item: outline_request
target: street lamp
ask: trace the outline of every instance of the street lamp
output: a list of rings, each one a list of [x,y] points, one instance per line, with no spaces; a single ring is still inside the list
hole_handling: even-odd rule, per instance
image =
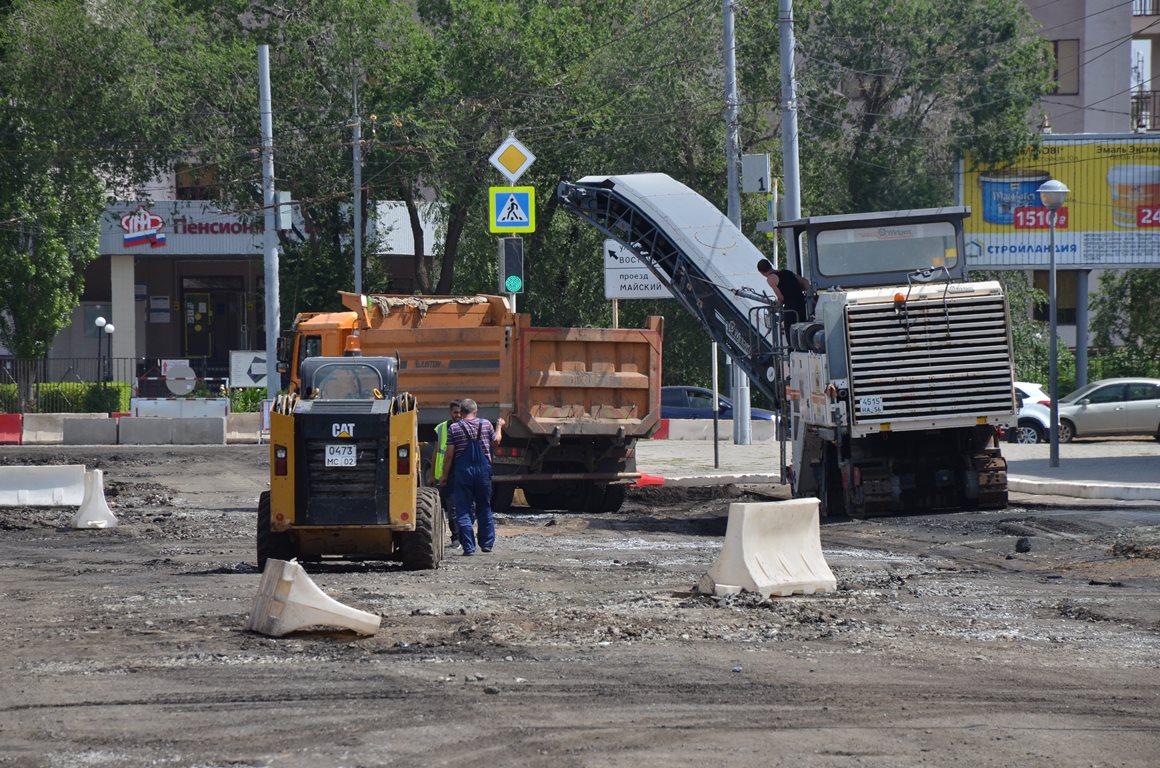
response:
[[[100,381],[103,379],[102,373],[104,357],[102,350],[102,345],[103,329],[107,326],[107,321],[102,315],[95,319],[94,324],[98,330],[96,332],[98,340],[98,361],[97,380]]]
[[[1056,268],[1055,233],[1059,210],[1063,206],[1070,189],[1060,181],[1052,179],[1042,184],[1037,191],[1044,207],[1048,209],[1048,218],[1050,229],[1049,309],[1049,392],[1051,400],[1050,407],[1050,467],[1059,467],[1058,369],[1057,354]]]

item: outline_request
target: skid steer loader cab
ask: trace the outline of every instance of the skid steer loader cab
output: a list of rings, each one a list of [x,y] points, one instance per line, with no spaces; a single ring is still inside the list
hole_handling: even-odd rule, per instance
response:
[[[260,497],[257,526],[257,557],[260,570],[268,558],[310,560],[325,556],[399,560],[408,569],[436,568],[443,556],[444,520],[436,488],[420,487],[416,400],[407,393],[396,393],[397,363],[394,357],[313,357],[301,363],[302,396],[280,396],[272,407],[270,430],[270,490]]]

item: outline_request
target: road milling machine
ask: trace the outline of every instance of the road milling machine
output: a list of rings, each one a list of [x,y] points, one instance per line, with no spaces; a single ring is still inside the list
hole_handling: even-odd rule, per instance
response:
[[[270,415],[270,490],[260,495],[257,525],[257,557],[259,569],[264,569],[267,558],[312,560],[331,555],[351,559],[399,560],[409,570],[438,568],[443,555],[445,524],[437,488],[420,486],[417,402],[409,393],[397,393],[397,360],[392,357],[308,357],[301,362],[302,395],[278,396]]]
[[[1015,411],[1011,333],[1007,300],[997,281],[967,281],[962,222],[971,212],[962,207],[816,217],[784,222],[793,270],[811,281],[805,317],[784,317],[788,312],[765,288],[755,266],[764,255],[708,201],[663,173],[586,178],[557,187],[562,206],[634,252],[778,407],[782,479],[791,483],[794,496],[818,496],[823,515],[865,516],[1007,506],[1007,475],[996,437],[998,425],[1012,422]]]

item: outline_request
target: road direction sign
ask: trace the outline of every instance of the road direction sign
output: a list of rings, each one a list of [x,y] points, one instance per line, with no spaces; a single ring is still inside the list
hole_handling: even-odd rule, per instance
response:
[[[489,228],[492,233],[518,233],[535,231],[535,187],[490,187],[489,192]]]
[[[495,167],[507,178],[510,183],[515,184],[527,169],[534,163],[536,156],[511,134],[491,156],[489,161]]]
[[[604,241],[605,287],[605,298],[610,299],[635,299],[672,298],[672,294],[648,268],[629,250],[625,248],[616,241],[611,239]]]

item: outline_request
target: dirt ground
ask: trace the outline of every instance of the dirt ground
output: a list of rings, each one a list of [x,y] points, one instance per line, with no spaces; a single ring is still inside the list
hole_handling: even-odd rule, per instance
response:
[[[83,463],[106,471],[107,496],[121,526],[100,532],[69,529],[72,509],[0,509],[0,766],[123,766],[546,766],[1156,766],[1160,759],[1160,509],[1130,505],[1017,506],[1001,511],[824,524],[822,544],[839,586],[831,595],[760,600],[748,595],[716,600],[690,591],[720,552],[728,501],[781,494],[781,488],[635,492],[616,515],[547,514],[525,509],[500,517],[496,552],[465,559],[452,549],[438,571],[410,573],[387,563],[308,563],[312,579],[333,598],[384,617],[373,637],[319,631],[274,639],[245,631],[258,581],[254,553],[255,499],[267,485],[264,447],[109,448],[96,460],[91,449],[3,449],[0,464]]]

